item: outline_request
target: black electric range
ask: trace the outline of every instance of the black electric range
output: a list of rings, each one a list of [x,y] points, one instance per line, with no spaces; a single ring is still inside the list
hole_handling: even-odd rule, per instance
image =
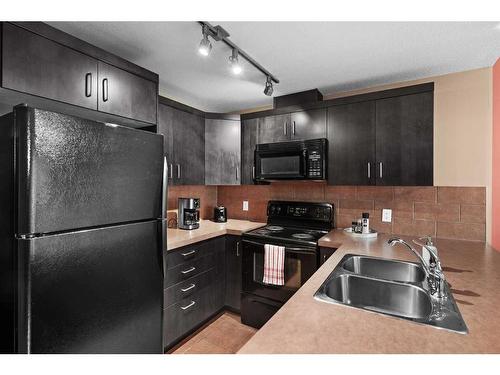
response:
[[[259,328],[315,273],[319,266],[319,253],[318,240],[332,229],[334,220],[333,215],[334,211],[332,205],[328,203],[298,202],[286,201],[269,201],[267,209],[267,226],[244,233],[242,237],[243,251],[242,268],[243,275],[241,318],[243,323],[254,327]],[[285,247],[284,272],[285,285],[270,285],[263,282],[265,244],[277,245]]]
[[[308,228],[298,227],[284,226],[271,224],[264,227],[253,230],[244,234],[244,238],[253,239],[276,243],[282,242],[302,244],[316,246],[319,239],[328,233],[328,230],[306,229]]]

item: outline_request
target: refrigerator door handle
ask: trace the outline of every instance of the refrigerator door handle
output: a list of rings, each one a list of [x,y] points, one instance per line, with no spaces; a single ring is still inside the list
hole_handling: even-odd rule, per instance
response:
[[[162,210],[161,217],[162,219],[166,219],[167,204],[167,194],[168,174],[168,166],[167,159],[168,158],[164,157],[163,161],[163,168],[162,189]]]
[[[162,182],[162,188],[161,225],[161,250],[160,254],[162,267],[163,279],[167,278],[166,277],[166,272],[167,268],[166,259],[165,253],[167,249],[167,219],[166,221],[167,213],[167,198],[168,176],[168,166],[167,159],[164,155],[163,171]]]

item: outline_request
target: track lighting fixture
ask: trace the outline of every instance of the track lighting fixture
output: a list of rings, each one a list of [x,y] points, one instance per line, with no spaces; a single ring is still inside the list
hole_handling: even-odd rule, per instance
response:
[[[238,57],[238,49],[234,48],[232,50],[232,54],[229,58],[230,63],[232,72],[237,75],[241,73],[242,71],[242,67],[239,62]]]
[[[203,37],[199,45],[199,49],[198,50],[200,54],[204,56],[208,56],[212,48],[212,45],[208,38],[208,27],[203,25],[202,29],[202,33]]]
[[[273,85],[272,80],[270,76],[267,76],[266,82],[265,85],[264,94],[267,96],[272,96],[273,92]]]
[[[202,28],[203,38],[199,46],[199,53],[205,56],[209,54],[212,47],[209,37],[210,37],[215,41],[221,41],[226,45],[231,48],[232,53],[229,59],[232,72],[237,75],[241,73],[243,69],[239,60],[239,56],[243,57],[249,64],[253,66],[263,74],[266,76],[266,80],[264,94],[271,97],[273,93],[273,83],[279,84],[279,80],[249,55],[235,44],[229,39],[230,34],[220,25],[214,26],[207,22],[203,21],[198,21]]]

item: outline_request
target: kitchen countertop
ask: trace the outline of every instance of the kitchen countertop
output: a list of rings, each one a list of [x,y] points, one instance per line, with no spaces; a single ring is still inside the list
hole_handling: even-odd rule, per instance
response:
[[[264,223],[254,222],[243,220],[228,219],[226,223],[218,223],[208,220],[200,220],[200,225],[198,229],[191,230],[173,229],[167,229],[167,250],[171,250],[205,240],[216,237],[228,234],[236,235],[240,235],[244,232],[252,230],[267,225]]]
[[[481,242],[436,239],[435,243],[438,249],[445,274],[461,313],[469,330],[469,334],[465,335],[438,329],[405,320],[348,307],[316,301],[313,296],[344,255],[351,253],[404,260],[417,261],[415,256],[407,249],[399,245],[392,247],[387,244],[388,235],[379,235],[377,239],[365,240],[355,239],[339,230],[333,230],[319,241],[320,246],[339,248],[308,281],[241,349],[238,353],[500,353],[500,253]],[[402,236],[403,239],[410,240],[415,237]]]

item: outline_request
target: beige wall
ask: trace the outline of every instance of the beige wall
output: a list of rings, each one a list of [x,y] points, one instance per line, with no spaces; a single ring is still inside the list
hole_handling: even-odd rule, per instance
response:
[[[428,82],[435,82],[434,101],[434,186],[486,186],[486,235],[487,241],[491,243],[492,205],[491,193],[492,185],[492,67],[455,73],[412,81],[403,82],[344,93],[337,93],[323,96],[325,100],[343,96],[399,87]]]

